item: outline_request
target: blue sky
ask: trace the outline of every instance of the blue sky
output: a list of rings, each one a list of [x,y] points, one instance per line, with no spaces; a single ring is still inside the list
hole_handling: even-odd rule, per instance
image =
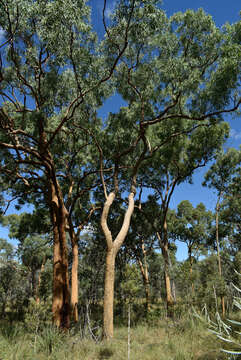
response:
[[[194,9],[203,8],[207,13],[211,14],[217,26],[221,26],[227,22],[233,23],[240,19],[239,13],[241,8],[239,0],[226,1],[222,0],[167,0],[163,2],[163,8],[169,16],[178,11],[184,11],[188,9]],[[216,203],[216,197],[215,193],[201,186],[202,181],[207,168],[197,170],[193,178],[193,185],[185,183],[180,186],[176,189],[171,202],[171,208],[175,208],[181,200],[189,200],[195,206],[202,201],[209,209],[213,210]],[[230,138],[227,142],[224,147],[234,147],[238,148],[241,142],[241,117],[234,119],[225,119],[229,121],[231,127]],[[91,0],[89,3],[93,5],[92,16],[96,33],[97,31],[102,37],[103,35],[102,12],[103,0]],[[109,111],[115,112],[120,106],[125,104],[115,97],[104,105],[99,114],[105,117]],[[178,244],[177,258],[181,260],[187,256],[186,248],[184,244]],[[115,4],[115,0],[107,0],[107,5],[106,12],[107,18],[112,12]],[[0,237],[7,238],[8,233],[6,229],[0,227]],[[8,214],[14,211],[14,207],[10,207]],[[0,39],[3,34],[0,28]]]
[[[240,19],[239,15],[241,8],[240,1],[236,0],[232,0],[230,3],[224,0],[176,0],[165,0],[162,7],[165,10],[167,15],[170,16],[174,13],[180,11],[184,12],[188,9],[192,9],[196,10],[200,8],[204,9],[206,13],[210,14],[213,18],[217,26],[221,27],[223,25],[227,22],[231,23],[236,22]],[[216,194],[207,188],[202,187],[202,182],[208,167],[205,167],[197,170],[194,175],[192,185],[185,183],[176,188],[170,204],[170,208],[176,208],[179,203],[183,200],[189,200],[195,206],[201,202],[203,202],[208,209],[214,210],[216,203]],[[231,128],[230,137],[223,148],[234,147],[238,148],[241,142],[241,118],[230,119],[232,117],[224,119],[229,122]],[[95,18],[95,30],[102,33],[102,1],[98,1],[98,5],[93,11],[93,18]],[[187,257],[187,250],[185,244],[178,243],[178,247],[177,256],[179,260]],[[116,99],[116,103],[110,105],[106,104],[103,108],[100,113],[104,115],[109,111],[113,111],[113,107],[118,107],[122,105],[121,102]],[[106,14],[109,16],[113,10],[116,1],[107,1]],[[94,0],[91,2],[95,4]]]

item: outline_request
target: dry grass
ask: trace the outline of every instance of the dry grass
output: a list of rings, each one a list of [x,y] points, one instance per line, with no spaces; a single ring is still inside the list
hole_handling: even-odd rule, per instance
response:
[[[28,333],[24,332],[23,328],[17,326],[0,334],[0,360],[51,360],[56,359],[60,360],[64,359],[69,360],[96,360],[113,359],[118,360],[127,359],[127,328],[123,327],[116,328],[115,337],[110,343],[105,341],[97,343],[88,338],[82,339],[77,333],[68,335],[60,334],[51,328],[47,329],[41,334]],[[154,326],[143,325],[139,325],[131,329],[131,360],[206,360],[225,359],[225,356],[218,351],[220,345],[213,335],[209,333],[203,325],[192,319],[183,319],[175,322],[172,322],[163,320]]]

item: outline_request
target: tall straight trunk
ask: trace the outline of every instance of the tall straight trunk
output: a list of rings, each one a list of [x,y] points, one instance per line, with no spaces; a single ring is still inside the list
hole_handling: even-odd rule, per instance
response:
[[[38,276],[37,292],[36,297],[36,303],[39,304],[40,302],[40,296],[39,292],[41,283],[41,277],[44,271],[45,265],[45,260],[44,260],[41,265],[41,266]]]
[[[107,222],[108,217],[110,208],[115,198],[115,193],[111,192],[107,197],[104,205],[101,217],[101,225],[103,232],[105,236],[107,248],[106,257],[105,275],[104,292],[103,319],[103,338],[109,340],[113,338],[114,332],[114,326],[113,322],[114,318],[114,291],[115,269],[115,262],[116,256],[120,248],[124,241],[130,226],[130,221],[132,214],[134,210],[134,194],[132,191],[129,195],[128,200],[129,201],[127,210],[126,211],[121,229],[118,234],[114,241],[113,240],[111,232],[109,229]]]
[[[112,249],[108,249],[106,255],[105,273],[104,296],[104,305],[103,328],[103,337],[109,339],[107,338],[112,338],[114,334],[113,316],[114,310],[113,308],[114,304],[114,291],[115,269],[115,255],[113,247]]]
[[[193,275],[193,262],[192,251],[190,247],[188,249],[188,253],[190,268],[189,270],[191,283],[192,295],[193,297],[194,295],[194,290]]]
[[[54,184],[50,178],[50,210],[53,227],[54,240],[53,249],[53,293],[52,304],[53,322],[56,326],[65,330],[69,328],[70,324],[70,303],[69,305],[70,298],[68,268],[68,259],[67,242],[65,230],[66,224],[66,210],[63,203],[63,199],[61,199],[60,189],[56,190],[56,184]]]
[[[167,312],[168,317],[173,317],[173,308],[174,302],[172,294],[170,277],[169,272],[169,258],[168,247],[166,244],[161,248],[164,261],[164,278],[166,293]]]
[[[146,258],[146,251],[145,246],[143,241],[142,243],[142,251],[144,259],[143,263],[138,257],[138,262],[141,272],[142,275],[145,292],[145,297],[146,302],[145,303],[146,313],[149,313],[150,309],[150,286],[149,279],[148,266]]]
[[[218,267],[220,278],[222,277],[222,273],[221,258],[220,254],[219,237],[219,217],[220,201],[220,197],[219,197],[217,202],[216,209],[216,241],[217,251],[218,263]],[[222,294],[221,299],[222,315],[224,318],[225,314],[225,302],[224,297]]]
[[[78,322],[78,239],[74,231],[72,223],[70,223],[70,232],[72,247],[72,259],[71,280],[71,311],[74,322]]]
[[[145,305],[146,313],[149,313],[150,309],[150,291],[149,276],[147,268],[142,262],[139,258],[138,261],[138,263],[140,268],[143,280],[144,287],[145,291]]]
[[[36,300],[37,294],[37,290],[36,275],[36,270],[34,267],[31,271],[31,284],[32,290],[31,288],[32,293],[32,297]]]
[[[167,224],[166,217],[163,224],[162,237],[158,232],[157,234],[159,241],[159,245],[160,245],[164,261],[164,278],[166,293],[167,314],[168,317],[173,317],[173,310],[174,300],[172,294],[170,277],[169,270],[169,249],[168,245],[167,228]]]

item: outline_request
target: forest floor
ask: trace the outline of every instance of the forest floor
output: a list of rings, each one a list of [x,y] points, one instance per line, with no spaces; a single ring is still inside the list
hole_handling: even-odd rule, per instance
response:
[[[61,334],[52,328],[47,327],[41,331],[31,332],[27,332],[21,324],[10,325],[0,321],[0,360],[52,360],[56,359],[61,360],[102,360],[107,359],[124,360],[128,360],[128,331],[127,327],[121,326],[116,326],[114,339],[108,342],[104,341],[96,342],[86,333],[86,337],[82,338],[76,329],[68,334]],[[130,360],[219,360],[228,358],[220,350],[221,345],[214,335],[210,332],[205,324],[201,323],[196,319],[187,319],[183,318],[175,321],[161,320],[154,324],[144,324],[131,327],[130,332]]]

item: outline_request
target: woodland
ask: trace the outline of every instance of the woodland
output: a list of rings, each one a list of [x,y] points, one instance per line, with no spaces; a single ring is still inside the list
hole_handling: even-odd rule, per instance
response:
[[[234,359],[241,355],[240,329],[241,247],[241,148],[223,148],[230,134],[230,122],[240,121],[241,97],[241,21],[218,28],[211,17],[201,9],[176,13],[168,17],[159,0],[118,0],[111,16],[106,14],[108,1],[103,0],[101,13],[104,35],[94,32],[91,4],[83,0],[0,0],[0,119],[0,225],[9,229],[9,239],[0,239],[0,359],[140,359],[140,352],[143,359]],[[201,167],[206,170],[202,185],[209,188],[216,197],[215,211],[210,211],[202,201],[195,207],[186,194],[175,210],[169,206],[179,185],[193,182],[193,176]],[[180,241],[188,248],[188,258],[180,262],[175,255]],[[108,102],[110,106],[107,116],[101,116],[101,109]],[[121,99],[124,105],[117,108],[114,99]]]

